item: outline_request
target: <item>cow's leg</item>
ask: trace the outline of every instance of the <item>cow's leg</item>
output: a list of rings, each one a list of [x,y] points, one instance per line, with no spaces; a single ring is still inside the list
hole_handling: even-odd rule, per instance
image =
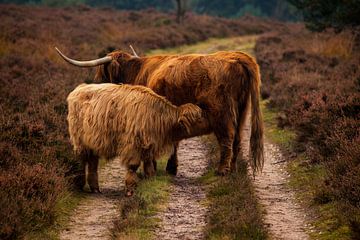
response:
[[[239,110],[239,114],[238,125],[236,131],[234,140],[233,145],[233,154],[231,164],[231,171],[234,172],[237,170],[237,160],[240,154],[240,159],[243,160],[243,155],[241,143],[242,129],[245,123],[247,115],[247,105],[248,105],[247,101],[245,101],[240,105]],[[248,97],[245,97],[245,99],[248,99]]]
[[[177,149],[179,144],[177,143],[176,142],[174,149],[174,151],[167,163],[166,170],[167,173],[175,176],[177,173],[178,162],[177,155]]]
[[[89,151],[88,171],[88,175],[87,178],[88,182],[91,192],[95,193],[96,192],[100,193],[98,179],[98,167],[99,157],[96,155],[91,151],[90,153]]]
[[[238,155],[242,156],[241,141],[241,135],[237,133],[235,136],[233,144],[233,154],[231,162],[231,164],[230,168],[231,172],[236,172],[237,170],[237,161]]]
[[[235,134],[235,128],[232,122],[233,121],[227,121],[221,122],[220,120],[221,123],[215,128],[214,132],[216,136],[219,143],[221,152],[221,156],[217,172],[218,175],[225,175],[229,172],[230,168],[230,163],[232,159],[233,155],[233,146]]]
[[[140,162],[135,161],[131,161],[127,166],[127,172],[125,178],[125,186],[126,196],[132,196],[135,190],[137,184],[138,178],[136,172],[139,166],[140,166]]]

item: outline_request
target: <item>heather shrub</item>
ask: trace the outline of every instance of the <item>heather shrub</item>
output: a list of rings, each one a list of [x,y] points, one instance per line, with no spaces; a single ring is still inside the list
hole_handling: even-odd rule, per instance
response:
[[[263,91],[270,99],[270,106],[276,107],[282,111],[281,126],[291,127],[297,134],[296,145],[296,151],[305,152],[310,160],[310,164],[319,164],[325,167],[326,175],[320,184],[322,188],[317,190],[313,200],[320,204],[333,202],[338,210],[338,218],[351,227],[355,238],[359,237],[360,215],[360,180],[359,176],[360,124],[360,98],[359,89],[360,69],[360,43],[355,40],[359,30],[344,31],[339,35],[330,30],[320,33],[312,33],[304,29],[301,25],[293,24],[286,28],[274,33],[269,34],[260,38],[256,46],[256,55],[262,71]]]
[[[54,219],[54,208],[57,200],[61,195],[66,184],[64,177],[60,174],[61,170],[55,160],[53,166],[40,164],[30,165],[21,163],[8,169],[7,171],[0,171],[0,203],[1,207],[0,216],[0,235],[1,239],[13,239],[30,230],[34,230],[39,229],[52,223]]]

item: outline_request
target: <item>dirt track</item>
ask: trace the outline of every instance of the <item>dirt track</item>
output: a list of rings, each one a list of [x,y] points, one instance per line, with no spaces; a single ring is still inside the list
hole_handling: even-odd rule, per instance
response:
[[[200,177],[206,170],[208,163],[206,156],[207,152],[206,146],[202,142],[201,138],[197,137],[181,141],[178,151],[179,166],[178,169],[178,175],[174,178],[168,205],[165,211],[159,213],[156,217],[161,219],[162,221],[159,226],[155,231],[156,239],[203,239],[203,233],[202,229],[206,225],[205,218],[207,211],[206,206],[202,203],[206,198],[206,194],[200,185],[196,182],[196,178]]]
[[[95,240],[110,239],[110,234],[109,229],[113,226],[113,222],[118,215],[117,203],[124,195],[122,191],[124,187],[123,182],[125,172],[117,158],[107,163],[105,167],[101,168],[99,173],[100,187],[102,194],[89,194],[86,198],[76,209],[70,219],[67,227],[60,234],[60,239],[65,240]]]
[[[271,234],[274,239],[295,240],[299,239],[304,240],[309,239],[309,237],[305,231],[306,222],[304,210],[300,206],[296,204],[294,194],[287,185],[287,180],[288,176],[285,170],[284,171],[285,165],[284,158],[278,148],[278,147],[268,142],[265,143],[266,160],[262,174],[255,179],[255,188],[260,202],[265,208],[267,213],[265,217],[265,222],[268,226]]]
[[[305,230],[306,223],[305,212],[296,202],[293,191],[287,186],[288,175],[285,169],[286,160],[276,145],[272,144],[265,138],[264,148],[265,154],[265,161],[262,173],[257,175],[254,182],[255,189],[260,203],[266,211],[265,219],[265,223],[268,227],[271,239],[298,240],[310,239]],[[243,141],[244,153],[248,152],[250,133],[250,121],[249,118],[244,128]]]

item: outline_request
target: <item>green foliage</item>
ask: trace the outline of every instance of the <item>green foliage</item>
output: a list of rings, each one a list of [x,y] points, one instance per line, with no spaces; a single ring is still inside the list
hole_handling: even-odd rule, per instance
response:
[[[214,0],[210,1],[206,0],[187,0],[185,3],[187,9],[191,9],[196,13],[212,15],[230,18],[236,18],[248,14],[264,17],[272,17],[283,20],[295,20],[299,18],[294,7],[286,1],[280,0],[227,0],[225,4],[223,0]],[[57,0],[0,0],[0,3],[31,4],[42,4],[50,6],[57,7],[81,4],[86,4],[95,7],[106,7],[130,10],[137,10],[149,8],[154,8],[161,11],[173,11],[176,7],[176,1],[166,0],[88,0],[63,0],[65,1]]]
[[[144,9],[149,8],[155,8],[159,10],[166,10],[173,9],[174,7],[174,1],[164,0],[115,0],[86,0],[86,4],[88,4],[92,6],[105,6],[114,7],[119,9],[136,10]]]
[[[77,5],[82,4],[86,1],[84,0],[41,0],[41,4],[42,4],[53,7],[59,7],[64,6]]]
[[[258,7],[251,4],[245,4],[244,7],[240,8],[238,12],[237,12],[235,16],[239,16],[238,17],[242,16],[246,14],[248,14],[256,16],[263,16],[264,14],[262,10]]]
[[[334,0],[330,1],[326,0],[287,0],[302,11],[303,17],[306,22],[309,29],[317,31],[321,31],[328,27],[333,27],[339,30],[347,26],[356,26],[360,24],[360,4],[359,0]]]
[[[192,3],[193,8],[196,12],[219,16],[224,17],[231,17],[229,18],[239,17],[248,14],[264,17],[272,17],[283,20],[294,20],[298,19],[298,15],[294,7],[285,1],[277,0],[270,0],[266,1],[262,0],[231,0],[227,1],[224,5],[224,1],[218,0],[209,1],[205,0],[193,0]]]

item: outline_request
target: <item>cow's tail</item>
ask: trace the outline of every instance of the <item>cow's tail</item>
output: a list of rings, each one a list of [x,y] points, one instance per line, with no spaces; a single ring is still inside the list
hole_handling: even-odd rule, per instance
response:
[[[247,66],[247,69],[250,76],[250,80],[251,110],[251,129],[250,146],[249,151],[250,149],[250,155],[251,159],[250,164],[253,170],[253,174],[262,170],[264,163],[264,156],[263,135],[264,129],[262,115],[260,107],[260,89],[261,81],[259,68],[255,61]]]

